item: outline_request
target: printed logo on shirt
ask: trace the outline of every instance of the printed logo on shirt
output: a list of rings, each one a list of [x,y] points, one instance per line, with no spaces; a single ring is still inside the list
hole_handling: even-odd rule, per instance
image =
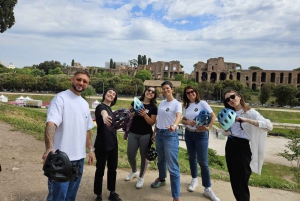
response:
[[[168,108],[166,109],[167,113],[170,109]]]
[[[194,111],[197,112],[198,110],[198,108],[195,108]]]
[[[149,112],[149,110],[147,108],[146,111],[147,115]]]

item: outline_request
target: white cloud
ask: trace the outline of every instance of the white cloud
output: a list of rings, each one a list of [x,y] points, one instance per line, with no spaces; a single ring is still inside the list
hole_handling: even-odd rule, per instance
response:
[[[151,57],[152,61],[164,61],[179,60],[184,67],[185,71],[189,73],[193,70],[193,64],[199,61],[206,62],[209,58],[224,57],[225,61],[240,63],[244,69],[252,65],[259,66],[265,69],[276,69],[291,70],[300,66],[300,18],[299,14],[300,6],[300,0],[289,1],[285,0],[254,0],[250,1],[242,0],[214,0],[200,1],[188,0],[184,1],[172,0],[114,1],[92,0],[86,2],[79,0],[66,0],[56,1],[38,0],[24,1],[20,0],[15,9],[16,24],[12,28],[0,35],[0,45],[6,51],[1,51],[0,58],[3,64],[7,65],[11,62],[19,67],[37,64],[47,60],[57,60],[69,64],[73,58],[85,66],[104,66],[104,62],[112,58],[116,61],[124,61],[135,58],[139,54]],[[201,24],[200,28],[194,28]],[[138,11],[133,9],[139,7]],[[185,30],[180,29],[185,26]]]

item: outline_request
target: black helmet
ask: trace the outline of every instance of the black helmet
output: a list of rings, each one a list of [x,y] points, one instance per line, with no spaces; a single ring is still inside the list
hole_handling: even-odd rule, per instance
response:
[[[154,161],[155,160],[157,156],[157,152],[155,148],[154,147],[150,147],[149,149],[148,147],[148,150],[146,154],[146,159],[149,161]]]
[[[49,179],[60,182],[64,182],[69,181],[75,177],[75,175],[73,169],[73,165],[69,159],[68,155],[64,152],[61,151],[57,149],[55,155],[53,152],[49,152],[44,165],[43,167],[44,175],[48,177]]]
[[[130,118],[130,111],[126,109],[122,108],[115,111],[111,114],[112,120],[112,122],[110,126],[106,126],[112,131],[115,131],[121,128],[124,128],[127,124]]]

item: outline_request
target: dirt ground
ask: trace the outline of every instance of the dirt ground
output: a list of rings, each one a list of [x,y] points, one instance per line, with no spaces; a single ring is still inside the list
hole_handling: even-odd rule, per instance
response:
[[[11,125],[0,121],[0,163],[2,166],[2,172],[0,172],[0,201],[42,201],[46,199],[47,191],[47,178],[43,176],[41,155],[44,151],[44,143],[35,139],[31,136],[23,133],[19,131],[15,131]],[[124,179],[130,171],[129,169],[118,169],[117,184],[116,191],[124,201],[161,201],[172,200],[171,195],[171,191],[169,183],[169,178],[167,178],[168,183],[166,186],[156,189],[151,188],[150,185],[159,174],[155,171],[147,171],[145,178],[145,183],[143,189],[136,189],[135,186],[136,179],[128,182],[124,181]],[[280,201],[284,200],[291,201],[300,201],[300,194],[292,192],[274,189],[250,187],[251,195],[251,200],[258,201]],[[93,192],[93,183],[95,167],[86,165],[77,198],[78,201],[92,201],[96,198]],[[210,200],[203,196],[203,188],[199,186],[194,193],[187,192],[187,186],[191,179],[189,175],[181,175],[181,201],[206,201]],[[212,187],[214,191],[222,201],[230,201],[234,200],[230,185],[230,183],[217,180],[212,180]],[[106,177],[104,181],[103,199],[107,201],[108,193],[106,189]],[[199,180],[201,184],[201,178]]]

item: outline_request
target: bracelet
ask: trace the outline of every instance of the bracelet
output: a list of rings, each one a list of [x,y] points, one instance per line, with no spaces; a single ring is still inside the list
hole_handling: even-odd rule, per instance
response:
[[[94,149],[90,149],[89,152],[94,152],[96,150]]]
[[[174,126],[175,129],[178,127],[175,125],[171,125]]]

